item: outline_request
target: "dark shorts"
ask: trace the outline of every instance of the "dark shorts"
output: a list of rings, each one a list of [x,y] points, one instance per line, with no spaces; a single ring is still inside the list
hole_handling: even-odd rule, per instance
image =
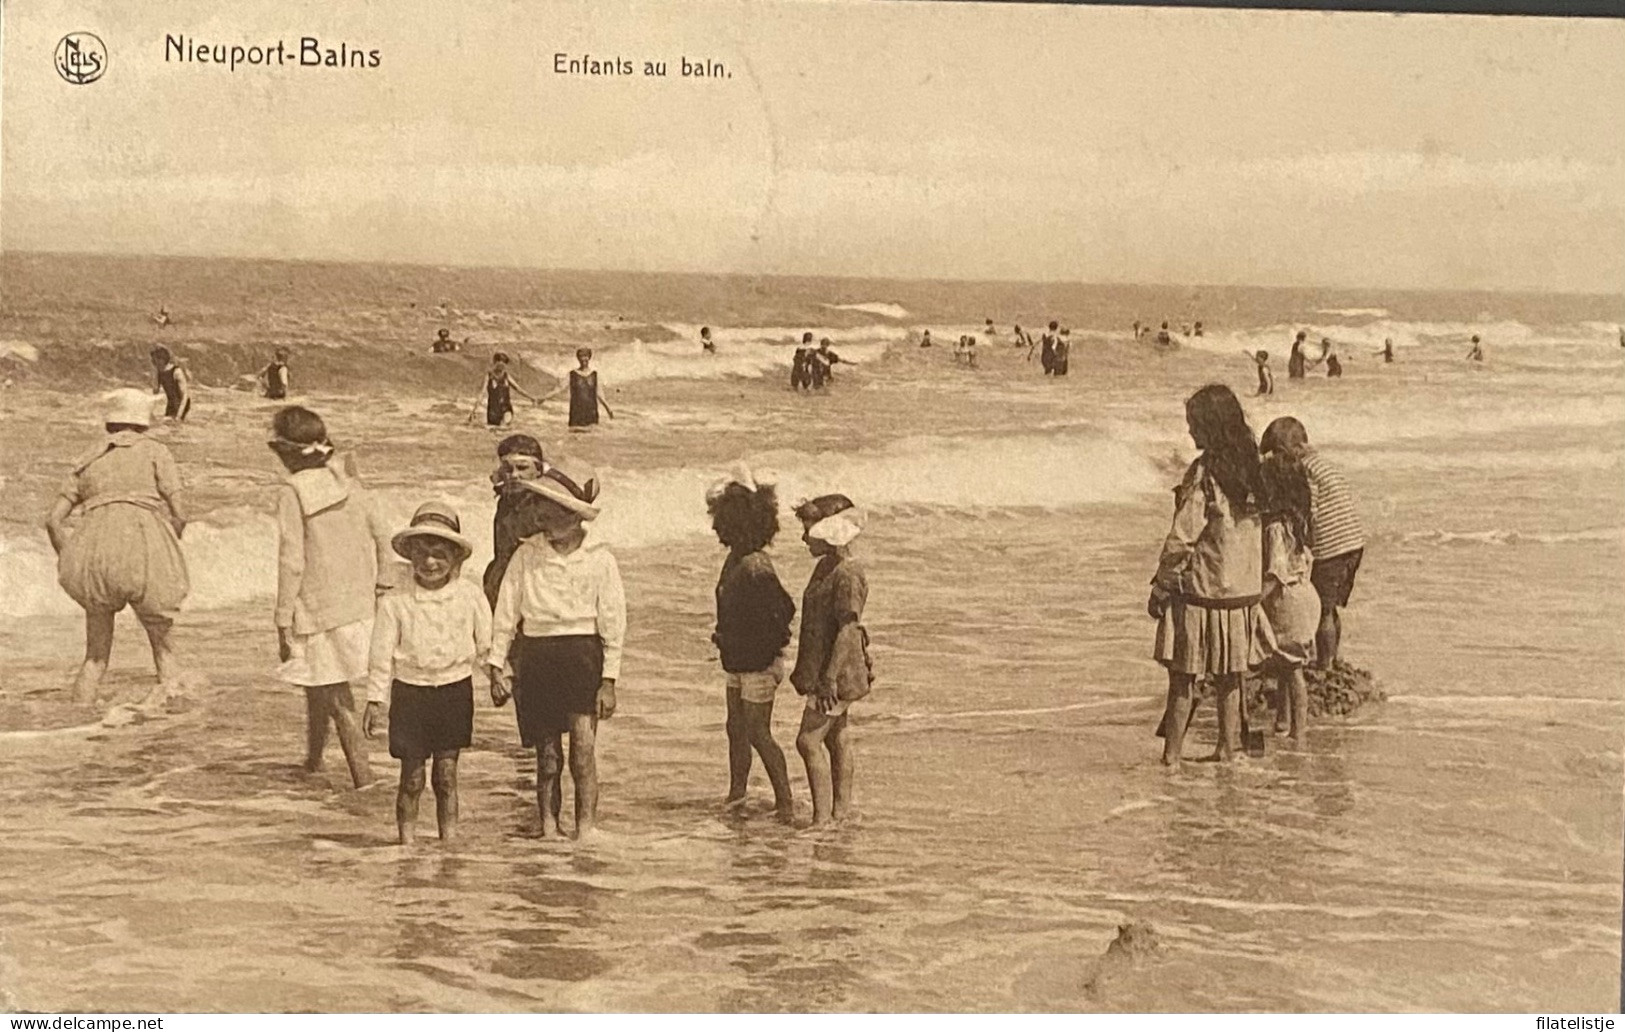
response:
[[[471,744],[473,724],[473,678],[466,678],[445,686],[429,687],[413,685],[396,680],[392,683],[389,719],[389,753],[396,759],[423,759],[435,754],[467,748]]]
[[[1314,560],[1311,571],[1311,582],[1320,597],[1323,609],[1347,606],[1363,555],[1363,548],[1324,560]]]
[[[597,696],[603,669],[603,646],[600,638],[595,635],[576,636],[518,637],[513,648],[515,689],[514,696],[515,710],[522,744],[528,748],[568,730],[573,716],[597,714]]]

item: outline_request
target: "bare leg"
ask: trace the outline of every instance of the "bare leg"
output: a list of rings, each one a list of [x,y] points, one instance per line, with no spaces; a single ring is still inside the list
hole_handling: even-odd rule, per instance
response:
[[[171,641],[171,634],[173,627],[173,619],[163,616],[138,614],[148,637],[153,656],[157,676],[161,685],[172,686],[181,672],[179,663]]]
[[[85,613],[86,621],[86,642],[85,657],[73,688],[73,698],[76,703],[87,704],[95,702],[109,663],[113,640],[115,615],[112,611],[87,609]]]
[[[436,814],[439,837],[443,841],[450,841],[454,838],[459,814],[457,790],[457,766],[460,750],[451,750],[434,754],[433,758],[432,783],[436,805]]]
[[[415,826],[419,811],[419,801],[425,785],[424,758],[420,757],[402,758],[396,804],[396,812],[399,842],[404,846],[411,845],[415,839]]]
[[[844,713],[832,720],[831,728],[825,739],[831,762],[833,790],[832,818],[839,821],[850,815],[853,791],[853,780],[855,772],[855,752],[848,730],[848,714]]]
[[[764,703],[742,702],[743,718],[748,739],[747,750],[753,748],[759,754],[773,789],[776,809],[781,817],[793,816],[793,800],[784,754],[772,735],[772,720],[773,702]]]
[[[726,729],[728,741],[729,773],[729,788],[725,803],[730,804],[742,802],[746,796],[749,773],[752,762],[751,741],[740,691],[738,687],[730,686],[726,689]]]
[[[562,769],[562,735],[549,734],[537,744],[537,800],[541,824],[540,833],[543,839],[563,837],[559,822],[562,800],[560,777]]]
[[[1240,675],[1234,674],[1218,675],[1215,680],[1219,735],[1215,758],[1222,762],[1231,761],[1240,747],[1239,736],[1241,721],[1241,694]]]
[[[569,749],[569,764],[574,784],[576,827],[576,838],[588,837],[595,828],[599,791],[595,752],[595,743],[597,720],[596,715],[576,714],[571,716],[571,725]]]
[[[1291,702],[1290,686],[1292,675],[1291,671],[1276,674],[1274,691],[1270,694],[1274,718],[1273,731],[1278,734],[1286,732],[1289,727],[1289,714]],[[1297,675],[1301,678],[1301,672]]]
[[[1162,764],[1172,766],[1177,765],[1182,758],[1183,742],[1195,706],[1194,676],[1170,671],[1167,699],[1162,728],[1165,741]]]
[[[1330,669],[1337,657],[1340,644],[1340,635],[1341,625],[1339,608],[1323,597],[1321,618],[1316,635],[1316,666],[1322,669]]]
[[[1302,669],[1294,669],[1287,684],[1290,697],[1290,733],[1294,742],[1301,743],[1307,730],[1308,712],[1307,686]]]
[[[824,823],[831,819],[833,808],[832,770],[823,742],[833,722],[826,716],[814,710],[804,709],[802,721],[797,738],[797,749],[806,767],[813,808],[813,825]]]
[[[355,719],[353,694],[348,683],[327,686],[331,710],[339,741],[350,771],[354,786],[359,789],[372,782],[372,778],[366,742]]]
[[[328,697],[328,690],[324,687],[306,686],[304,690],[307,706],[307,754],[304,767],[307,772],[314,773],[322,769],[325,749],[329,733],[330,703]]]

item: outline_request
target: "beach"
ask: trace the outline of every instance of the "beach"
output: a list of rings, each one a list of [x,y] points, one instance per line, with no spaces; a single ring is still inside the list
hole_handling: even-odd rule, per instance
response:
[[[1625,303],[1593,296],[778,279],[6,254],[0,303],[0,589],[0,1009],[66,1011],[754,1011],[1613,1010],[1620,993],[1625,558]],[[376,787],[350,791],[335,747],[324,774],[302,775],[304,699],[276,680],[274,491],[281,471],[264,443],[275,404],[246,388],[278,344],[292,349],[293,400],[316,409],[398,525],[430,497],[452,501],[476,545],[469,578],[489,559],[495,433],[467,421],[491,351],[507,350],[526,389],[550,389],[587,344],[616,417],[588,434],[566,434],[563,403],[518,407],[516,428],[597,467],[604,486],[598,532],[616,553],[628,588],[629,630],[617,715],[599,730],[602,835],[588,844],[537,841],[532,758],[478,685],[474,746],[461,758],[462,840],[395,847],[392,761],[372,742]],[[1390,698],[1257,758],[1163,771],[1155,735],[1166,683],[1143,606],[1181,471],[1192,456],[1182,400],[1212,380],[1234,387],[1255,430],[1291,414],[1348,478],[1370,541],[1344,625],[1346,657],[1374,673]],[[840,490],[870,512],[855,552],[868,568],[875,693],[853,708],[859,818],[828,830],[778,825],[759,763],[746,809],[727,813],[722,675],[709,640],[721,550],[707,524],[704,489],[740,459],[779,472],[784,501]],[[94,398],[106,388],[152,385],[146,349],[161,341],[187,362],[199,387],[189,423],[155,431],[180,461],[198,519],[183,540],[194,587],[175,634],[195,680],[168,707],[73,707],[66,687],[82,654],[82,615],[58,587],[41,521],[72,459],[100,436]],[[153,683],[144,637],[130,613],[121,615],[108,687],[115,704],[141,698]],[[787,389],[793,343],[809,328],[844,357],[826,394]],[[1069,377],[1049,381],[1008,334],[1057,319],[1073,331]],[[1285,355],[1296,328],[1337,341],[1344,378],[1287,381]],[[797,599],[813,564],[787,513],[771,555]],[[1162,947],[1134,964],[1101,963],[1108,944],[1128,921],[1153,924]],[[1204,323],[1205,335],[1163,352],[1132,340],[1131,321]],[[996,323],[973,371],[953,362],[951,340]],[[802,701],[783,686],[773,725],[788,750]],[[1256,349],[1271,351],[1277,394],[1252,398]],[[459,356],[427,353],[440,326],[469,341]],[[1192,758],[1214,741],[1208,706],[1186,745]],[[791,778],[805,819],[806,780],[792,751]],[[1484,337],[1484,363],[1462,361],[1472,333]],[[714,328],[717,355],[701,354],[699,326]]]

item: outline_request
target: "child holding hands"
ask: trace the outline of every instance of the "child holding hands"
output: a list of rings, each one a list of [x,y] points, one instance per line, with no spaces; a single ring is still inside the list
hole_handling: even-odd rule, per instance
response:
[[[402,763],[395,809],[400,844],[413,844],[420,797],[425,785],[425,765],[432,756],[432,780],[439,836],[443,842],[453,839],[458,816],[457,766],[460,750],[471,745],[473,720],[473,669],[490,651],[492,614],[480,589],[460,576],[462,566],[472,553],[472,545],[461,535],[458,515],[452,508],[433,502],[419,506],[409,526],[392,536],[393,549],[412,564],[413,582],[384,596],[379,603],[372,633],[368,699],[362,725],[367,738],[374,738],[386,704],[389,708],[389,752]],[[493,687],[493,702],[501,694]]]

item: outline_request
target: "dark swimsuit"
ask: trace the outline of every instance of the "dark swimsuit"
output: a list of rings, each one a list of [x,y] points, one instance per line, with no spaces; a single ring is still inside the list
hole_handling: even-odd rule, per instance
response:
[[[172,418],[184,421],[190,409],[191,401],[189,395],[183,398],[177,376],[178,366],[172,363],[157,372],[158,383],[165,396],[166,401],[165,414],[166,418]]]
[[[267,366],[264,372],[265,382],[265,397],[269,399],[281,400],[286,398],[286,363],[273,362]]]
[[[570,375],[570,405],[568,425],[572,427],[580,427],[596,425],[599,421],[597,390],[597,372],[593,371],[584,375],[578,370],[571,370]]]
[[[486,386],[487,396],[487,426],[502,426],[506,418],[514,412],[511,396],[511,386],[506,373],[498,374],[488,374]]]

